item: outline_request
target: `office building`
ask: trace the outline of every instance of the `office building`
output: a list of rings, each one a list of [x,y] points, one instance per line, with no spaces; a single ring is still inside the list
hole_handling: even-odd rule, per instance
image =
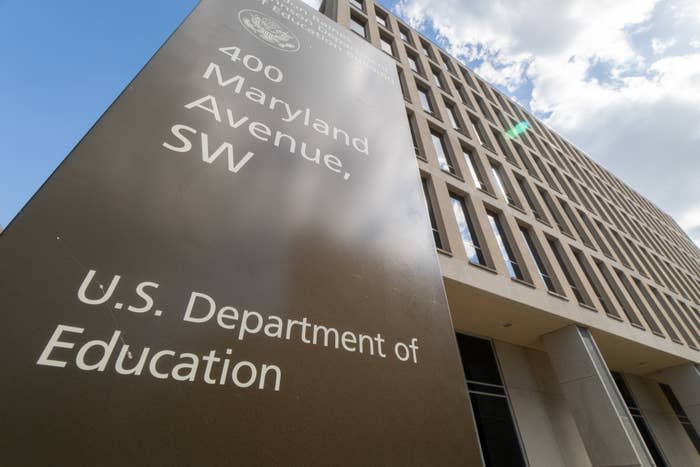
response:
[[[321,8],[325,14],[395,59],[441,269],[463,362],[471,405],[472,465],[501,466],[629,466],[636,465],[699,466],[700,457],[700,252],[673,219],[600,165],[385,8],[370,0],[326,0]]]

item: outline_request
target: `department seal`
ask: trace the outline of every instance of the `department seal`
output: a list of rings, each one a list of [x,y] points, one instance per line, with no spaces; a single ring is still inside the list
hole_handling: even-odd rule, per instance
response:
[[[279,50],[290,52],[297,52],[300,48],[300,43],[297,37],[290,31],[276,20],[258,11],[249,9],[239,10],[238,17],[240,22],[248,32],[266,44]]]

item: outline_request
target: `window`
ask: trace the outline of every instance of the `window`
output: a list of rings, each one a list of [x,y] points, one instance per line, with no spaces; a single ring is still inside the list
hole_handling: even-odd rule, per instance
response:
[[[418,63],[417,58],[414,54],[409,52],[407,55],[409,65],[410,69],[419,74],[421,73],[420,70]]]
[[[673,392],[670,386],[662,383],[658,383],[661,389],[667,399],[678,419],[688,435],[699,454],[700,452],[700,437],[691,422],[683,408]]]
[[[407,89],[404,75],[403,70],[398,67],[397,66],[397,71],[399,79],[399,82],[403,97],[408,102],[410,102],[409,95]]]
[[[443,135],[439,134],[432,130],[431,131],[431,135],[435,151],[437,156],[438,162],[440,169],[444,171],[454,175],[455,173],[454,165],[452,163]]]
[[[461,130],[460,119],[459,114],[458,116],[458,111],[454,104],[446,100],[445,101],[445,106],[447,110],[448,116],[452,125],[455,130]]]
[[[485,265],[485,259],[473,226],[467,211],[464,199],[451,194],[451,204],[453,209],[467,257],[471,263]]]
[[[518,435],[493,349],[489,341],[457,333],[457,341],[460,353],[471,405],[483,458],[486,466],[493,467],[526,467]]]
[[[630,307],[619,288],[615,282],[613,277],[607,268],[603,263],[596,261],[595,263],[602,277],[603,277],[612,293],[618,304],[631,324],[635,325],[638,327],[642,328],[641,323],[635,314],[630,309]]]
[[[470,117],[470,121],[474,132],[480,144],[488,149],[492,149],[491,144],[487,137],[481,124],[476,117]]]
[[[516,177],[516,180],[520,187],[524,197],[535,218],[539,220],[543,220],[541,214],[537,205],[532,196],[532,191],[531,193],[530,188],[524,178],[520,177]]]
[[[589,265],[585,259],[582,252],[572,249],[572,252],[579,265],[589,283],[590,286],[598,301],[606,314],[619,317],[618,313],[610,305],[607,298],[602,293],[600,284],[591,271]]]
[[[493,232],[511,278],[515,278],[520,280],[524,279],[521,269],[514,255],[505,232],[498,214],[488,211],[487,212],[487,216]]]
[[[350,0],[350,4],[354,7],[362,11],[364,11],[364,0]]]
[[[514,155],[508,146],[503,137],[499,132],[492,128],[491,128],[493,136],[496,140],[498,145],[507,161],[519,168],[519,165],[516,160]]]
[[[386,28],[388,27],[387,24],[387,18],[386,13],[380,10],[375,8],[376,16],[376,20],[378,24]]]
[[[530,254],[547,289],[552,292],[557,292],[556,288],[549,272],[546,266],[542,260],[539,254],[531,234],[531,230],[526,227],[520,225],[520,231]]]
[[[351,16],[350,23],[350,29],[357,34],[364,38],[366,38],[366,28],[365,23],[361,20],[357,19],[355,16]]]
[[[463,103],[468,107],[473,110],[474,109],[473,105],[470,100],[468,95],[468,91],[458,82],[457,81],[453,81],[454,86],[461,101]]]
[[[564,261],[560,248],[557,241],[548,238],[548,244],[567,281],[572,292],[579,303],[586,304],[583,296],[580,291],[578,286],[568,266]]]
[[[549,211],[549,215],[553,219],[560,231],[568,233],[568,231],[563,225],[563,221],[560,214],[554,204],[548,193],[547,193],[542,189],[538,187],[538,190],[540,195],[544,201],[546,206]]]
[[[657,306],[648,290],[640,280],[634,277],[633,280],[637,290],[643,295],[656,317],[664,328],[667,334],[674,342],[681,343],[682,342],[675,331],[670,324],[666,317]]]
[[[384,52],[393,57],[394,56],[393,41],[393,40],[383,36],[380,37],[380,42],[381,48]]]
[[[428,211],[431,228],[433,233],[433,237],[436,248],[442,248],[442,243],[440,233],[434,211],[432,205],[431,197],[429,188],[427,180],[423,178],[422,183],[425,198],[426,206]]]
[[[505,184],[501,174],[502,167],[499,167],[495,165],[492,165],[492,173],[497,184],[498,188],[502,195],[509,205],[518,205],[516,204],[513,197],[508,189],[507,185]]]
[[[569,205],[562,200],[559,200],[560,205],[562,208],[569,221],[574,228],[582,242],[592,248],[591,242],[575,214],[571,209]]]
[[[493,117],[490,112],[484,101],[480,96],[476,95],[475,94],[474,98],[479,108],[484,116],[489,120],[493,122]]]
[[[657,467],[666,467],[667,465],[661,451],[648,427],[644,417],[641,412],[632,394],[626,384],[621,374],[615,371],[611,371],[612,376],[622,397],[643,440]]]
[[[443,54],[441,54],[441,57],[445,67],[447,70],[454,73],[454,69],[451,62],[450,58]]]
[[[431,68],[434,82],[438,88],[443,89],[445,88],[445,83],[444,85],[442,74],[439,70],[435,68]]]
[[[418,85],[417,89],[422,108],[426,112],[430,114],[434,114],[433,106],[432,101],[429,94],[430,91],[419,86]]]
[[[481,171],[474,158],[474,153],[470,150],[462,148],[464,158],[468,168],[471,176],[476,188],[487,191],[487,188],[484,181]]]
[[[621,270],[614,269],[619,281],[623,286],[635,304],[638,310],[653,333],[657,335],[662,335],[661,331],[649,313],[643,302],[632,286],[629,280]]]
[[[427,57],[431,58],[433,57],[430,45],[423,41],[421,41],[421,45],[423,50],[423,52]]]
[[[399,30],[400,36],[403,41],[409,44],[411,44],[411,42],[409,34],[407,30],[401,26],[400,25]]]
[[[535,168],[527,150],[523,149],[518,143],[512,143],[516,151],[520,157],[520,159],[523,163],[529,175],[536,179],[541,179]]]
[[[413,145],[416,156],[422,157],[420,149],[418,140],[416,135],[415,124],[414,118],[409,114],[407,114],[409,128],[410,130]]]
[[[467,84],[475,90],[477,90],[477,89],[473,80],[470,74],[465,68],[461,68],[462,74]]]
[[[600,250],[606,255],[611,257],[611,253],[600,234],[595,227],[587,215],[582,211],[578,210],[579,215],[586,225],[593,236],[594,239]]]

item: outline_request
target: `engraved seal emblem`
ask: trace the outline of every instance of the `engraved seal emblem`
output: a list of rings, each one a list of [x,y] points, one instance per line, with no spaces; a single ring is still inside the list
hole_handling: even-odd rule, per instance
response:
[[[239,10],[238,17],[240,22],[246,30],[258,39],[270,46],[279,50],[290,52],[297,52],[300,48],[300,43],[297,37],[290,31],[276,20],[258,11],[249,9]]]

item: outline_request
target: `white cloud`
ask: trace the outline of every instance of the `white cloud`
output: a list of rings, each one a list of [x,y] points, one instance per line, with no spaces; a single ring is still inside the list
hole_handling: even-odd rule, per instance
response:
[[[487,80],[514,93],[524,82],[532,87],[531,96],[525,104],[538,114],[548,116],[547,123],[678,220],[687,231],[698,229],[696,237],[700,237],[700,165],[700,56],[697,32],[700,28],[700,2],[692,0],[546,0],[535,2],[524,0],[475,0],[468,2],[453,0],[400,0],[396,10],[413,23],[429,22],[452,52],[461,55],[466,60],[483,60],[475,70]]]
[[[666,40],[662,40],[658,38],[653,38],[651,42],[651,46],[654,54],[659,55],[663,53],[672,46],[676,44],[677,40],[675,38],[671,38]]]

